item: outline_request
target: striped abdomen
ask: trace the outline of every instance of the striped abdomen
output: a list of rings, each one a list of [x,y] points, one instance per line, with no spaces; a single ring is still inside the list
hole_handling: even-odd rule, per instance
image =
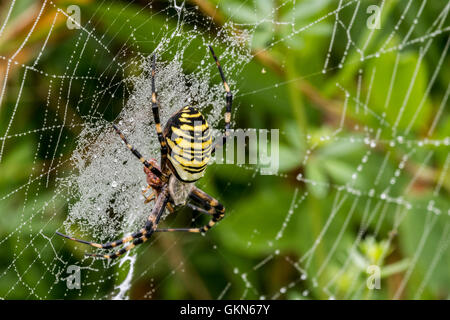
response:
[[[204,171],[211,156],[212,143],[210,130],[206,120],[202,114],[195,108],[187,105],[171,117],[168,121],[164,130],[164,135],[168,148],[168,159],[171,165],[172,170],[179,180],[186,182],[194,182],[203,176]]]

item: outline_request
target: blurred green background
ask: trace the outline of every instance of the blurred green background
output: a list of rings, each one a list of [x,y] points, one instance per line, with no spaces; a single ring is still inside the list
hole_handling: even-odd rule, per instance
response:
[[[247,30],[251,35],[246,45],[254,57],[238,74],[226,74],[235,83],[234,128],[280,129],[280,174],[272,176],[260,175],[255,166],[211,165],[199,185],[227,207],[227,217],[204,237],[167,234],[158,237],[152,245],[139,249],[128,296],[133,299],[277,298],[282,299],[448,299],[450,294],[449,211],[449,146],[450,120],[447,101],[450,72],[447,50],[449,38],[445,1],[431,0],[424,5],[419,1],[344,1],[337,24],[335,17],[338,1],[324,0],[281,1],[193,0],[184,3],[184,29],[200,29],[206,39],[215,37],[224,25],[238,35]],[[160,1],[56,1],[50,2],[20,0],[13,5],[5,0],[0,5],[0,86],[4,92],[0,101],[0,297],[8,299],[48,299],[111,298],[128,275],[129,266],[116,264],[107,267],[100,261],[79,263],[85,250],[53,236],[67,216],[67,203],[54,187],[70,168],[69,158],[92,100],[114,74],[109,66],[117,53],[126,48],[120,58],[123,63],[152,53],[158,43],[159,30],[175,30],[179,18],[172,2]],[[47,101],[48,88],[58,88],[63,77],[68,85],[73,70],[66,68],[82,44],[89,53],[103,50],[96,41],[79,41],[80,33],[87,32],[107,46],[94,61],[87,55],[77,60],[77,77],[71,82],[70,99],[62,93]],[[83,31],[67,29],[64,15],[56,11],[74,4],[80,5]],[[65,279],[69,264],[84,265],[81,291],[67,289]],[[127,98],[114,99],[108,95],[104,97],[103,118],[112,122]],[[383,3],[381,29],[370,30],[367,26],[367,7]],[[380,289],[370,291],[366,285],[369,265],[380,266]],[[185,73],[192,72],[198,64],[195,47],[186,49]],[[177,214],[177,224],[190,225],[191,213],[186,209]],[[57,150],[58,126],[65,122],[63,140]],[[61,165],[47,174],[53,158],[62,159]],[[326,72],[322,74],[332,38],[333,40]],[[214,49],[220,54],[228,44],[220,42]]]

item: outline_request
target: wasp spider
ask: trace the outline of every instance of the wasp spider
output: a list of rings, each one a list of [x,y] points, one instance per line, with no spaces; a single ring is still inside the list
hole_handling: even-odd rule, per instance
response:
[[[131,152],[143,163],[148,185],[143,193],[146,198],[145,202],[155,201],[155,205],[144,227],[140,230],[119,240],[101,244],[78,239],[56,232],[60,236],[101,249],[110,249],[130,242],[132,243],[111,254],[88,254],[86,255],[110,259],[114,259],[122,255],[136,246],[147,241],[154,232],[182,232],[205,233],[217,222],[224,217],[225,209],[221,203],[203,191],[194,186],[194,182],[203,176],[206,166],[215,148],[212,144],[211,134],[206,120],[199,110],[192,106],[186,106],[171,116],[163,131],[160,124],[159,105],[155,88],[155,55],[152,56],[152,110],[161,153],[161,165],[158,166],[156,159],[145,160],[141,153],[133,147],[119,129],[113,124],[115,130]],[[199,228],[158,228],[159,221],[166,207],[171,213],[177,205],[185,205],[196,211],[211,216],[209,223]],[[209,48],[218,68],[226,93],[225,133],[222,139],[225,143],[229,133],[232,103],[232,95],[219,62],[211,46]],[[151,195],[147,197],[145,192],[152,190]],[[188,199],[197,204],[187,203]]]

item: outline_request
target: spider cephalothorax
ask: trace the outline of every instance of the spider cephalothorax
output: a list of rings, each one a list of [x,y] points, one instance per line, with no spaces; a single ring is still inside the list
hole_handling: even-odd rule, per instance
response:
[[[185,106],[169,118],[163,131],[161,127],[159,115],[159,105],[155,88],[155,55],[153,55],[152,70],[152,111],[161,152],[161,166],[158,166],[156,159],[147,160],[130,144],[120,130],[113,124],[114,129],[119,135],[130,151],[143,163],[148,185],[143,191],[146,203],[156,201],[144,228],[122,239],[104,244],[95,243],[74,238],[57,232],[57,234],[72,240],[90,245],[97,248],[110,249],[131,241],[133,242],[112,254],[101,255],[93,254],[87,255],[112,259],[116,258],[138,245],[148,240],[154,232],[186,232],[205,233],[218,221],[223,218],[226,209],[215,199],[196,187],[193,183],[202,177],[215,147],[212,143],[210,130],[205,118],[198,109],[193,106]],[[199,228],[173,228],[167,229],[157,228],[166,207],[171,213],[177,205],[186,205],[198,212],[212,216],[207,225]],[[231,117],[232,95],[219,62],[214,53],[213,48],[208,46],[218,68],[226,93],[225,132],[223,143],[228,138]],[[145,196],[148,190],[152,190],[150,196]],[[188,199],[198,204],[187,203]]]

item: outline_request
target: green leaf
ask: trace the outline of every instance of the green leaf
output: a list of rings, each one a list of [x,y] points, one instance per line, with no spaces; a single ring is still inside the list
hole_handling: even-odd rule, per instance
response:
[[[330,157],[343,159],[356,158],[362,156],[364,149],[364,143],[360,141],[363,139],[358,136],[351,136],[353,137],[344,136],[343,138],[324,145],[318,152],[319,157],[328,159]]]
[[[331,158],[323,161],[323,166],[335,183],[341,184],[345,184],[352,180],[352,176],[355,171],[354,167],[347,163],[343,161],[332,159]]]
[[[251,197],[246,198],[239,202],[233,204],[234,210],[229,210],[225,219],[220,224],[220,228],[215,229],[221,239],[221,243],[235,252],[253,256],[258,256],[265,254],[273,253],[275,248],[295,248],[298,241],[301,241],[302,235],[297,234],[296,229],[296,223],[291,221],[295,219],[301,214],[301,208],[297,208],[280,239],[276,242],[276,237],[282,228],[283,222],[288,214],[290,205],[293,197],[293,191],[284,188],[279,186],[274,186],[271,188],[266,188],[258,192]]]
[[[308,183],[308,188],[317,198],[322,198],[326,196],[328,191],[328,186],[327,188],[328,182],[323,167],[321,166],[321,162],[313,158],[308,163],[306,167],[306,178],[312,182]]]
[[[244,3],[235,1],[222,1],[219,5],[222,12],[224,12],[227,16],[231,17],[233,21],[252,24],[256,23],[259,19],[253,8],[251,8]]]
[[[308,0],[302,1],[297,3],[295,7],[289,11],[282,17],[282,21],[290,22],[293,18],[297,21],[303,21],[307,19],[314,18],[321,11],[327,7],[331,0]]]
[[[437,198],[431,194],[416,196],[414,200],[412,209],[408,211],[400,226],[399,232],[399,236],[401,251],[408,257],[412,257],[417,253],[418,247],[422,237],[426,236],[424,244],[414,268],[410,279],[408,283],[409,291],[412,295],[416,293],[426,274],[429,273],[429,278],[426,284],[427,287],[431,287],[436,292],[448,292],[450,285],[450,275],[448,268],[450,264],[450,252],[448,248],[449,223],[446,209],[450,207],[449,200],[441,197]],[[446,210],[439,215],[426,210],[432,199],[434,202],[433,207]],[[427,229],[432,226],[431,231],[426,235]],[[447,246],[445,251],[443,249],[445,245]],[[410,296],[407,298],[414,298],[414,296]],[[429,269],[432,265],[433,269]]]
[[[431,113],[431,105],[425,94],[429,82],[427,68],[424,62],[419,60],[419,55],[411,52],[396,52],[380,56],[368,65],[364,82],[367,91],[370,83],[370,78],[369,73],[376,72],[372,87],[369,104],[369,108],[376,112],[379,116],[386,112],[386,120],[390,125],[402,130],[407,129],[412,121],[412,129],[419,131],[429,127],[429,121]],[[396,75],[390,92],[391,80],[394,70],[395,62],[397,58],[397,54],[400,54]],[[380,122],[377,118],[374,122]],[[391,92],[390,98],[387,96]]]

